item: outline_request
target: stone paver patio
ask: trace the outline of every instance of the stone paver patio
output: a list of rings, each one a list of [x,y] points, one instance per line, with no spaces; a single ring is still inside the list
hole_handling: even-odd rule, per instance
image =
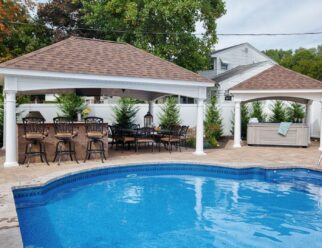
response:
[[[37,185],[42,184],[54,178],[82,170],[101,167],[118,166],[126,164],[154,163],[167,162],[182,162],[201,163],[215,165],[222,165],[239,168],[246,167],[285,168],[291,167],[306,168],[322,171],[322,166],[316,165],[320,154],[318,150],[318,142],[313,142],[309,148],[271,147],[256,147],[244,146],[238,149],[232,148],[232,141],[229,141],[224,148],[216,149],[206,150],[207,155],[203,156],[195,156],[192,149],[187,150],[183,149],[182,152],[175,152],[170,153],[166,151],[150,153],[150,151],[139,151],[137,154],[132,151],[116,152],[110,150],[110,156],[103,165],[100,161],[89,161],[85,164],[81,163],[77,164],[70,162],[62,163],[59,167],[56,163],[49,166],[42,164],[31,164],[29,168],[25,166],[10,168],[3,168],[3,151],[0,157],[0,244],[6,244],[6,247],[21,247],[21,239],[18,220],[11,189],[13,186],[32,185]]]

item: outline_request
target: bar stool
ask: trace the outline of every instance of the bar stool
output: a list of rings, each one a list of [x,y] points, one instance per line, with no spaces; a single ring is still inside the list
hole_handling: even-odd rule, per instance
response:
[[[88,139],[85,158],[83,163],[85,163],[87,159],[90,159],[92,153],[99,153],[102,163],[104,162],[104,159],[106,159],[104,151],[104,143],[102,139],[107,135],[107,132],[103,130],[105,126],[103,122],[103,118],[95,117],[89,117],[85,118],[85,128],[86,136]],[[100,146],[95,148],[92,147],[93,144],[97,146],[98,145]]]
[[[58,141],[56,145],[56,147],[55,156],[53,162],[55,162],[57,158],[58,160],[58,165],[60,165],[61,157],[65,154],[70,156],[71,161],[73,161],[73,155],[75,160],[78,164],[77,156],[76,158],[75,145],[74,139],[78,134],[78,132],[74,131],[74,124],[72,120],[70,118],[66,117],[57,117],[53,119],[55,133],[55,137]],[[67,149],[63,148],[67,147]]]
[[[24,117],[23,120],[24,135],[23,136],[26,140],[27,141],[25,149],[25,155],[24,159],[22,163],[23,164],[25,163],[27,158],[27,167],[29,167],[30,158],[32,157],[39,156],[42,162],[44,162],[44,161],[49,165],[46,154],[46,149],[45,145],[44,140],[48,135],[48,131],[45,130],[45,124],[44,126],[45,119],[40,117]],[[33,148],[37,146],[38,145],[39,146],[39,150],[37,151],[33,151]]]

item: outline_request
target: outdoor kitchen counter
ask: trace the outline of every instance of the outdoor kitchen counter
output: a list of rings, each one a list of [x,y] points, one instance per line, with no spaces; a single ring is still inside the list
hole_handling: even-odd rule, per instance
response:
[[[85,154],[86,152],[87,138],[85,134],[85,122],[74,122],[74,128],[79,134],[74,138],[76,153],[77,158],[79,161],[84,160]],[[53,123],[45,123],[45,129],[48,130],[48,136],[44,140],[46,148],[46,152],[49,164],[54,158],[57,140],[55,137],[55,135]],[[25,151],[26,141],[23,137],[24,133],[23,123],[17,123],[17,130],[18,158],[19,163],[23,162]],[[105,136],[103,140],[104,142],[105,154],[107,158],[108,155],[108,136]],[[69,155],[63,155],[61,161],[70,161]],[[30,162],[40,162],[40,159],[37,157],[30,159]],[[92,158],[99,158],[99,154],[92,154]],[[107,122],[105,126],[107,127]],[[103,131],[107,131],[106,129]]]

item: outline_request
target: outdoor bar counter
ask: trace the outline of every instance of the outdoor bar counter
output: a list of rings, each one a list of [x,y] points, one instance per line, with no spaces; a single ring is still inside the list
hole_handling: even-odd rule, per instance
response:
[[[85,155],[86,151],[87,139],[85,132],[85,122],[74,122],[74,129],[78,134],[74,139],[75,145],[76,155],[79,162],[84,160]],[[48,162],[51,163],[53,160],[55,155],[56,143],[59,141],[55,137],[54,127],[53,123],[45,123],[45,129],[48,130],[48,136],[44,140]],[[17,135],[18,143],[18,160],[20,164],[23,161],[25,152],[26,141],[23,136],[24,134],[24,128],[22,123],[17,123],[17,129],[18,137]],[[108,136],[103,137],[105,153],[106,158],[108,155]],[[69,155],[63,155],[61,162],[66,161],[70,161]],[[40,157],[35,157],[30,159],[30,162],[40,162]],[[99,154],[92,154],[91,158],[99,159]],[[105,125],[107,128],[107,123]],[[107,131],[106,129],[103,131]]]
[[[247,145],[257,145],[288,146],[292,146],[307,147],[308,146],[309,138],[308,139],[309,130],[308,125],[303,123],[292,123],[286,135],[284,136],[278,133],[280,123],[252,123],[247,125]]]

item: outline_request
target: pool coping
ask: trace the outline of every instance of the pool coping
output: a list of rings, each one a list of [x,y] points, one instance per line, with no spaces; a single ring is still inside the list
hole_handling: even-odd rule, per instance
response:
[[[198,161],[172,160],[174,161],[161,161],[131,162],[101,163],[93,162],[85,164],[86,168],[80,167],[74,167],[68,168],[68,171],[64,170],[50,173],[47,175],[32,179],[20,182],[1,184],[0,187],[0,243],[6,244],[6,248],[12,248],[23,247],[22,241],[13,193],[13,189],[23,189],[33,187],[42,187],[54,181],[70,176],[81,173],[91,172],[90,171],[116,167],[147,165],[176,164],[184,164],[214,166],[237,169],[248,169],[252,168],[269,169],[279,170],[292,169],[306,169],[319,172],[322,172],[322,167],[318,168],[312,165],[302,165],[304,166],[292,165],[277,166],[271,165],[262,165],[254,163],[253,164],[247,163],[219,163],[213,162],[213,163]]]

